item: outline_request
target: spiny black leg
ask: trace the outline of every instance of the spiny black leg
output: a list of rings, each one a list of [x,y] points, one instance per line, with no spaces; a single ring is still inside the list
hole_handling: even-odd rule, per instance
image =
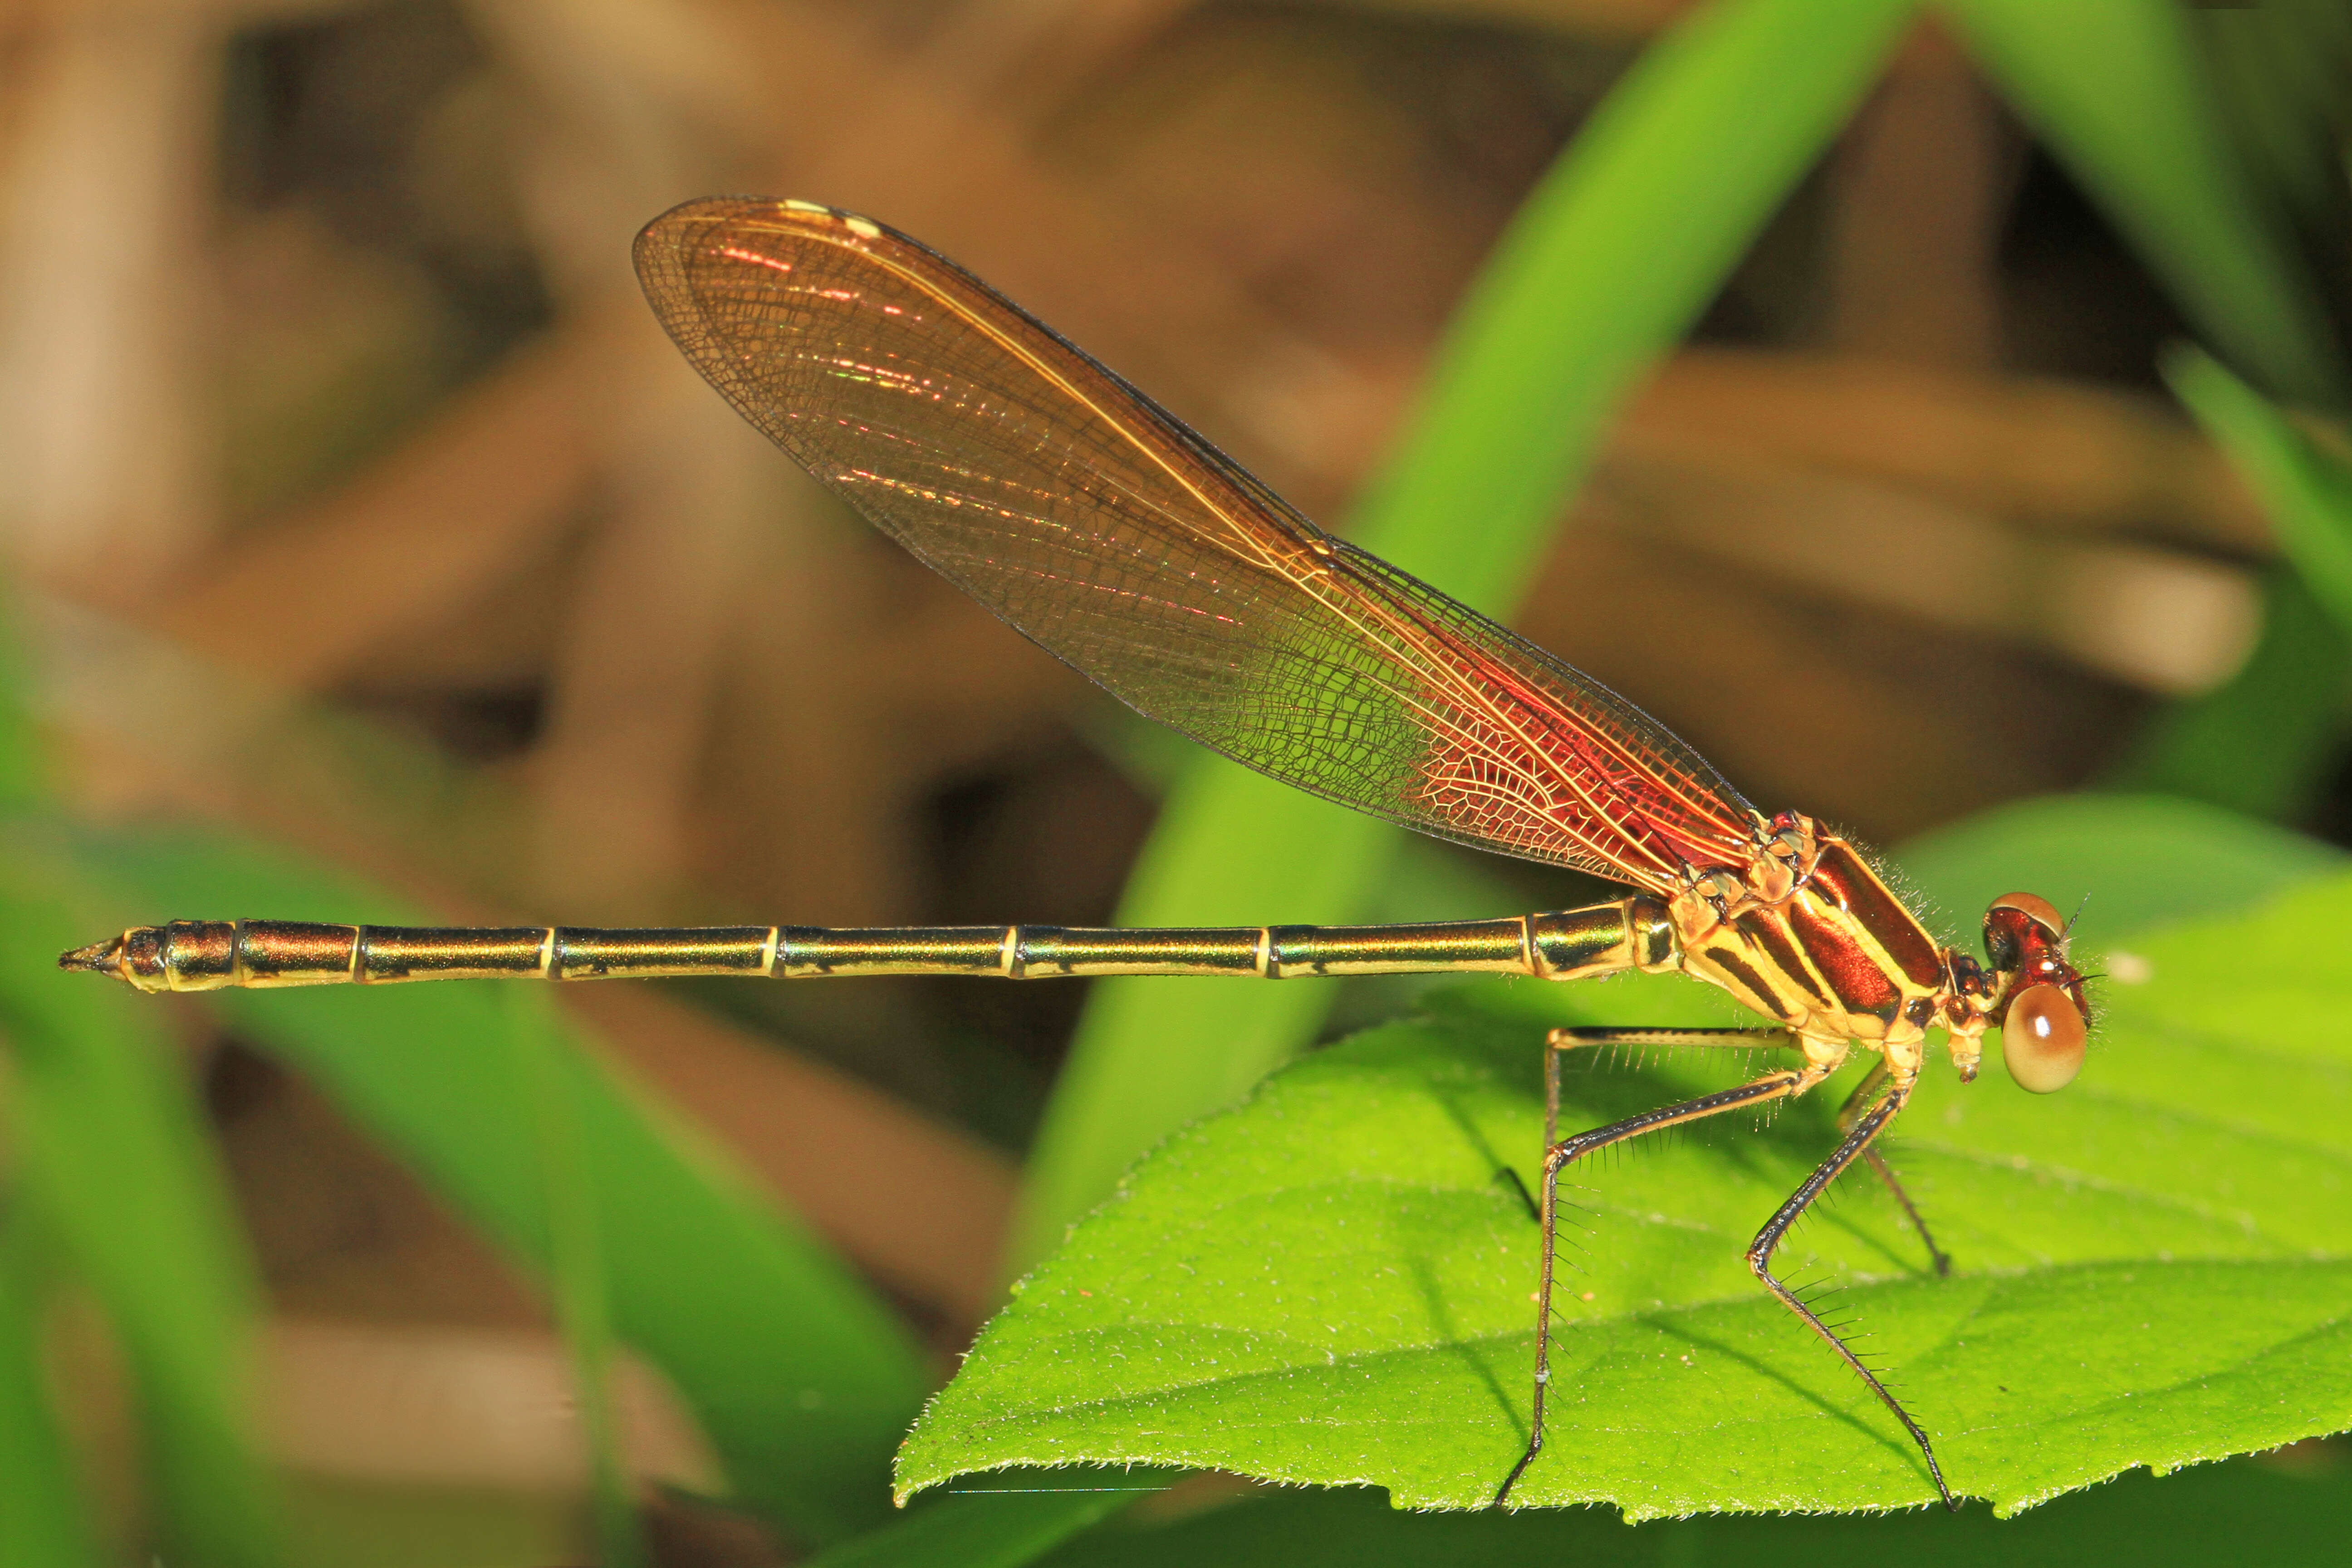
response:
[[[1939,1278],[1948,1277],[1951,1269],[1951,1259],[1937,1245],[1921,1215],[1881,1153],[1873,1148],[1865,1152],[1864,1159],[1890,1190],[1913,1225],[1930,1257],[1932,1268]]]
[[[1547,1037],[1545,1082],[1546,1100],[1544,1147],[1548,1152],[1557,1142],[1560,1091],[1560,1058],[1564,1052],[1580,1047],[1616,1044],[1745,1048],[1762,1047],[1793,1047],[1793,1040],[1784,1030],[1767,1028],[1647,1028],[1591,1026],[1553,1028]],[[1540,1223],[1540,1206],[1515,1169],[1506,1166],[1499,1173],[1517,1191],[1532,1219]]]
[[[1950,1275],[1951,1258],[1938,1247],[1924,1218],[1880,1151],[1874,1146],[1864,1150],[1864,1158],[1887,1187],[1910,1220],[1929,1255],[1935,1273],[1940,1278]],[[1856,1120],[1890,1074],[1884,1058],[1877,1060],[1838,1113],[1837,1122],[1841,1131],[1851,1131]]]
[[[1549,1368],[1551,1304],[1556,1263],[1557,1190],[1559,1170],[1588,1152],[1652,1131],[1746,1106],[1766,1103],[1812,1087],[1825,1073],[1811,1066],[1772,1073],[1745,1085],[1646,1112],[1548,1146],[1539,1198],[1540,1266],[1538,1282],[1537,1357],[1528,1447],[1499,1488],[1491,1506],[1503,1507],[1514,1485],[1541,1450]],[[1548,1056],[1548,1080],[1556,1116],[1558,1053],[1561,1034],[1643,1036],[1647,1043],[1724,1043],[1722,1034],[1743,1034],[1786,1041],[1779,1031],[1706,1031],[1711,1037],[1702,1042],[1671,1042],[1656,1037],[1702,1033],[1698,1031],[1556,1031]],[[1581,1038],[1574,1043],[1602,1043]]]
[[[1786,1030],[1775,1028],[1672,1028],[1585,1026],[1553,1028],[1547,1037],[1545,1147],[1548,1151],[1557,1142],[1560,1082],[1560,1059],[1563,1053],[1577,1048],[1612,1045],[1643,1045],[1671,1047],[1754,1048],[1760,1047],[1793,1047],[1794,1041]]]
[[[1893,1076],[1885,1097],[1858,1121],[1836,1151],[1801,1184],[1759,1233],[1747,1252],[1747,1262],[1759,1279],[1835,1352],[1898,1420],[1918,1446],[1932,1479],[1948,1508],[1958,1512],[1959,1503],[1944,1480],[1928,1436],[1905,1408],[1837,1333],[1769,1271],[1770,1258],[1789,1227],[1833,1180],[1864,1153],[1881,1131],[1906,1103],[1916,1080],[1908,1076]]]

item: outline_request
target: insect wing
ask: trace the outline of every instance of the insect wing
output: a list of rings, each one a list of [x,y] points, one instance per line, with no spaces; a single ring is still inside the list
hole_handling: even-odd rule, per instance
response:
[[[1140,393],[952,263],[892,229],[810,204],[724,199],[690,203],[658,218],[638,237],[635,262],[649,301],[685,354],[743,416],[878,527],[1013,626],[1146,715],[1285,783],[1434,835],[1672,891],[1682,866],[1738,863],[1750,833],[1746,803],[1690,748],[1607,689],[1427,585],[1324,532]]]

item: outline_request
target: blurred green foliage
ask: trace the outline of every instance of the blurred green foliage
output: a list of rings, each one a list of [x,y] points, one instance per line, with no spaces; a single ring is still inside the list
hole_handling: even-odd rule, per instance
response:
[[[828,1542],[887,1518],[887,1499],[865,1481],[881,1468],[926,1384],[909,1334],[819,1241],[754,1193],[746,1180],[575,1036],[557,1058],[577,1119],[585,1192],[564,1199],[590,1205],[616,1332],[670,1376],[710,1436],[741,1499],[804,1540]],[[549,1177],[532,1066],[516,1059],[511,1016],[499,988],[439,984],[355,994],[253,991],[218,993],[217,1004],[240,1032],[322,1087],[343,1110],[536,1276],[550,1268]],[[323,912],[399,924],[383,896],[247,842],[174,837],[83,841],[82,865],[109,889],[108,910],[224,908]]]
[[[9,1282],[11,1325],[35,1337],[56,1289],[68,1277],[101,1304],[130,1370],[152,1459],[151,1474],[169,1546],[204,1563],[268,1564],[284,1560],[272,1478],[259,1455],[252,1395],[258,1293],[214,1151],[158,1012],[117,989],[68,985],[47,960],[57,951],[87,940],[90,909],[71,866],[18,821],[0,851],[0,949],[16,957],[0,970],[0,1024],[8,1045],[9,1258],[31,1261],[40,1242],[53,1243],[58,1268],[30,1268]],[[22,1431],[0,1433],[0,1452],[42,1457],[55,1446],[37,1410],[9,1402]],[[27,1524],[58,1539],[63,1527],[39,1524],[45,1507],[29,1512]],[[31,1359],[38,1337],[8,1349],[13,1363]]]

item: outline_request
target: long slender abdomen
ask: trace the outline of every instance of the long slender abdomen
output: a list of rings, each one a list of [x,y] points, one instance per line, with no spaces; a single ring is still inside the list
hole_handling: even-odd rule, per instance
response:
[[[1023,926],[865,928],[746,927],[635,929],[380,927],[267,921],[186,921],[131,929],[114,940],[62,954],[60,966],[107,973],[148,993],[498,977],[566,980],[732,975],[806,978],[884,974],[951,974],[1020,979],[1153,974],[1280,978],[1404,973],[1505,973],[1552,979],[1675,966],[1680,958],[1663,902],[1642,895],[1583,910],[1478,921],[1376,926],[1115,929]]]

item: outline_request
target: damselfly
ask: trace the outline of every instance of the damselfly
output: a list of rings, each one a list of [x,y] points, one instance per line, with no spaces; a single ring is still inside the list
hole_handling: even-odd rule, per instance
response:
[[[1918,1215],[1874,1144],[1914,1093],[1932,1029],[1943,1030],[1961,1079],[1974,1079],[1986,1029],[2000,1026],[2011,1074],[2029,1089],[2059,1089],[2080,1067],[2090,1013],[2056,910],[2029,893],[1998,899],[1984,916],[1985,962],[1937,942],[1854,846],[1798,813],[1760,814],[1681,740],[1611,690],[1405,573],[1325,532],[1124,381],[952,263],[880,224],[808,203],[719,198],[677,207],[642,231],[635,258],[648,300],[680,349],[740,414],[870,521],[1017,629],[1149,717],[1296,787],[1437,837],[1604,876],[1637,889],[1612,903],[1511,919],[1423,925],[1102,930],[1059,928],[408,929],[261,921],[172,922],[66,953],[60,963],[156,992],[435,979],[949,973],[1019,979],[1120,974],[1297,976],[1486,970],[1561,981],[1633,970],[1680,972],[1720,987],[1769,1022],[1748,1029],[1561,1029],[1548,1040],[1533,1405],[1526,1449],[1494,1499],[1500,1505],[1543,1447],[1560,1171],[1594,1152],[1660,1129],[1805,1094],[1860,1049],[1878,1058],[1839,1113],[1843,1141],[1759,1229],[1745,1256],[1758,1280],[1855,1373],[1916,1442],[1940,1495],[1953,1503],[1927,1435],[1871,1369],[1769,1267],[1784,1232],[1843,1171],[1866,1160],[1917,1224]],[[1559,1139],[1559,1064],[1565,1052],[1613,1043],[1788,1048],[1796,1059],[1746,1084]],[[1917,1226],[1938,1273],[1948,1262]]]

